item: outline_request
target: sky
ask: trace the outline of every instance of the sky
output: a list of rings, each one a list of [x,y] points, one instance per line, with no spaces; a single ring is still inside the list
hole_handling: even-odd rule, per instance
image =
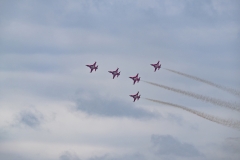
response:
[[[240,44],[240,4],[238,0],[203,0],[199,1],[189,0],[65,0],[20,0],[1,0],[0,5],[0,159],[11,160],[155,160],[238,160],[240,156],[240,129],[216,123],[179,108],[147,100],[147,98],[179,105],[208,115],[239,123],[239,111],[231,109],[226,106],[195,98],[143,82],[147,81],[230,103],[240,108],[240,101],[238,96],[202,82],[171,72],[168,69],[194,76],[214,83],[218,85],[240,91]],[[113,80],[109,71],[117,68],[121,71],[121,75]],[[98,67],[97,71],[90,72],[86,64],[93,64],[96,60]],[[141,78],[140,82],[134,85],[129,76],[134,76],[138,73]],[[134,102],[130,95],[139,91],[141,95],[140,99]],[[160,61],[162,68],[155,72],[151,64]]]

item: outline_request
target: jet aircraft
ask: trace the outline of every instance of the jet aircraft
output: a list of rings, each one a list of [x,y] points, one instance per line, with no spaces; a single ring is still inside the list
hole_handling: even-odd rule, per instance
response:
[[[96,62],[92,65],[85,65],[91,69],[90,74],[94,69],[96,71],[98,68],[98,66],[96,66]]]
[[[157,68],[159,70],[161,68],[161,64],[158,63],[161,61],[159,61],[155,64],[151,64],[155,69],[154,73],[155,71],[156,73]]]
[[[138,101],[141,95],[137,95],[139,94],[139,90],[137,93],[138,94],[133,95],[129,95],[133,98],[134,98],[134,102],[133,100],[134,103],[137,98]]]
[[[140,81],[140,77],[138,77],[138,73],[137,75],[133,77],[128,77],[130,78],[135,82],[132,84],[136,84],[135,83]]]
[[[118,70],[120,68],[118,68],[114,71],[109,71],[107,72],[112,73],[113,77],[114,80],[115,76],[119,77],[118,76],[120,75],[120,71],[119,73]]]

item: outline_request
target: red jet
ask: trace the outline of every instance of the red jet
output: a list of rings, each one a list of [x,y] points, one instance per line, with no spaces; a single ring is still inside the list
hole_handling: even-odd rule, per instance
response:
[[[136,84],[135,83],[140,81],[140,77],[138,77],[138,73],[137,75],[133,77],[128,77],[130,78],[135,82],[132,84]]]
[[[161,61],[159,61],[155,64],[150,64],[155,68],[155,72],[158,68],[158,71],[161,67],[161,64],[158,63]]]
[[[118,68],[114,71],[108,71],[108,72],[113,74],[113,79],[114,79],[116,75],[118,77],[120,75],[120,71],[119,73],[118,70],[120,68]]]
[[[137,94],[133,95],[129,95],[133,98],[134,98],[134,102],[133,100],[134,103],[137,98],[138,101],[141,95],[137,95],[140,93],[138,91]]]
[[[98,68],[98,66],[96,66],[96,62],[92,65],[85,65],[91,69],[90,74],[95,68],[95,72]]]

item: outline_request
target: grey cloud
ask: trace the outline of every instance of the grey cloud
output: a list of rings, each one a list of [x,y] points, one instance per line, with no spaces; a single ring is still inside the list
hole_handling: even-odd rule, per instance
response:
[[[239,158],[240,156],[240,137],[235,137],[237,138],[230,138],[226,139],[222,145],[222,147],[221,147],[224,152],[228,152],[232,154],[231,155]]]
[[[82,94],[78,96],[78,98],[76,102],[76,109],[80,111],[84,112],[90,115],[94,115],[110,117],[121,117],[140,118],[151,118],[155,117],[160,116],[143,109],[135,107],[133,104],[127,103],[119,100],[111,99],[104,98],[97,94],[93,92],[83,92]]]
[[[87,159],[90,160],[144,160],[146,159],[145,156],[139,153],[134,153],[136,154],[129,154],[118,156],[111,156],[106,154],[106,155],[101,156],[97,156]]]
[[[25,110],[21,112],[20,113],[19,117],[18,119],[20,124],[22,124],[29,127],[34,128],[39,127],[42,122],[43,118],[43,115],[39,112],[35,110]]]
[[[240,154],[240,137],[228,137],[230,138],[226,138],[223,142],[219,144],[220,143],[212,143],[208,144],[211,148],[207,149],[209,150],[213,150],[213,154],[212,155],[208,153],[207,155],[206,153],[206,159],[209,160],[239,160]],[[220,153],[221,154],[216,154],[216,153]]]
[[[167,120],[182,127],[186,126],[186,125],[192,130],[199,130],[198,126],[197,124],[193,124],[190,122],[184,120],[182,116],[175,114],[169,113],[166,118]]]
[[[5,3],[5,8],[11,8],[22,12],[18,18],[26,18],[30,21],[34,21],[39,20],[36,22],[42,21],[48,24],[54,25],[71,26],[69,27],[78,26],[90,28],[97,28],[105,26],[113,26],[117,27],[116,23],[117,24],[125,25],[131,23],[131,19],[135,23],[144,20],[145,17],[147,21],[151,17],[155,16],[157,21],[149,21],[147,22],[161,23],[158,21],[164,17],[161,16],[167,16],[165,23],[170,19],[174,18],[174,16],[180,18],[179,15],[182,16],[192,17],[195,23],[203,18],[209,18],[214,21],[213,15],[216,18],[218,15],[218,9],[215,7],[213,2],[208,0],[197,1],[187,1],[187,0],[179,2],[172,0],[168,0],[168,2],[160,1],[152,1],[145,3],[132,0],[133,1],[114,1],[104,0],[100,1],[91,0],[87,1],[67,1],[69,2],[61,1],[31,1],[31,4],[27,1],[19,3],[14,3],[14,8],[13,7],[12,3]],[[229,9],[227,10],[225,15],[231,16],[235,13],[236,15],[236,9],[239,5],[238,1],[232,1],[228,3],[218,3],[217,5],[221,7],[231,4]],[[43,14],[42,9],[44,8],[45,12]],[[178,14],[171,14],[176,12]],[[7,10],[3,11],[7,13]],[[227,17],[223,17],[227,20]],[[123,22],[124,20],[124,24],[119,22]],[[145,15],[145,13],[149,13]]]
[[[106,154],[102,156],[95,156],[88,159],[89,160],[107,160],[109,156]]]
[[[183,126],[184,121],[182,117],[178,115],[170,113],[169,113],[167,117],[167,119],[173,122],[179,124],[177,125]]]
[[[3,160],[31,160],[31,158],[27,158],[25,154],[25,156],[15,153],[1,152],[0,153],[0,159]]]
[[[221,27],[216,27],[216,22],[223,26],[227,24],[234,24],[226,22],[234,22],[239,23],[237,14],[235,10],[231,8],[224,12],[225,14],[219,14],[216,8],[211,1],[204,0],[202,1],[183,1],[180,6],[176,1],[168,1],[168,5],[163,1],[154,1],[144,4],[144,2],[128,1],[106,1],[70,1],[66,2],[62,1],[32,1],[28,1],[17,3],[12,7],[12,3],[3,2],[4,8],[12,9],[16,10],[15,14],[8,18],[3,22],[2,36],[0,40],[0,47],[2,52],[10,52],[27,53],[44,52],[59,53],[95,51],[97,52],[122,51],[133,51],[138,52],[143,51],[143,47],[149,51],[154,47],[158,48],[180,48],[186,50],[187,47],[200,48],[205,48],[207,47],[217,49],[217,47],[208,45],[204,40],[208,40],[218,45],[216,38],[212,36],[200,37],[205,31],[205,29],[210,27],[214,30],[220,30],[220,32],[212,35],[221,35],[225,38],[225,34],[229,36],[229,28],[226,33],[221,33]],[[225,51],[233,47],[233,42],[227,39],[222,41],[224,45],[223,49],[229,46]],[[111,42],[116,41],[112,43],[107,42],[103,46],[101,43],[106,37],[110,37]],[[232,1],[227,3],[234,7],[240,4],[236,1]],[[4,9],[1,17],[5,17],[9,16],[7,9]],[[98,36],[98,33],[102,33],[99,39],[104,39],[96,43],[94,42]],[[220,8],[224,8],[224,4],[219,3]],[[87,31],[94,31],[94,34],[88,34]],[[12,28],[12,29],[5,31],[4,28]],[[21,22],[13,25],[15,21]],[[194,43],[189,46],[189,41]],[[193,34],[190,29],[194,29]],[[5,22],[10,20],[11,23]],[[186,38],[188,41],[183,42]],[[170,14],[176,12],[178,14]],[[235,33],[230,33],[230,36]]]
[[[80,160],[80,158],[78,156],[67,151],[66,152],[62,154],[59,158],[59,160]]]
[[[170,135],[152,135],[151,140],[153,147],[154,153],[159,156],[170,156],[189,157],[193,157],[204,156],[192,145],[187,143],[183,143],[178,140]]]

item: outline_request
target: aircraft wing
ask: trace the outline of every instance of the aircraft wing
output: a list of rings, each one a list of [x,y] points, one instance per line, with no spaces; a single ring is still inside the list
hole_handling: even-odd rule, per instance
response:
[[[133,103],[134,101],[135,103],[136,98],[137,97],[133,97],[134,99]]]

